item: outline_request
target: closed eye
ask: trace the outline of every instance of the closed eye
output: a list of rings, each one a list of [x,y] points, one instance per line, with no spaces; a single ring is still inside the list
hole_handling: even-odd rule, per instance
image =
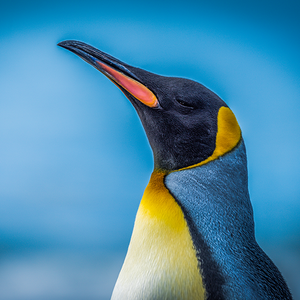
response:
[[[194,109],[194,106],[182,100],[176,99],[177,102],[182,106],[187,107],[191,109]]]

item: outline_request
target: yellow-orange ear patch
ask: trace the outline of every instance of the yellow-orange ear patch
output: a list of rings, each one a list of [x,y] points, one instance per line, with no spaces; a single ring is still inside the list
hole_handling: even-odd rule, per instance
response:
[[[218,126],[216,138],[216,145],[213,154],[203,161],[194,165],[183,168],[175,171],[178,171],[192,168],[203,165],[213,160],[214,160],[230,151],[237,145],[241,138],[241,131],[238,123],[235,116],[231,110],[227,107],[222,106],[219,110],[218,115],[217,121],[218,119]]]
[[[220,107],[218,114],[218,129],[216,139],[216,147],[214,152],[212,156],[218,157],[232,150],[236,146],[239,141],[241,137],[241,131],[238,123],[235,116],[231,110],[227,107]]]

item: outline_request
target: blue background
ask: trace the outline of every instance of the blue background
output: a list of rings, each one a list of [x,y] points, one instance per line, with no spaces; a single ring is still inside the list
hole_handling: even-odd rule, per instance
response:
[[[101,74],[73,54],[56,46],[57,42],[67,39],[82,40],[128,63],[162,75],[186,77],[203,83],[225,100],[235,113],[242,129],[248,153],[249,187],[255,215],[257,239],[261,246],[276,263],[286,278],[296,299],[300,299],[300,186],[299,182],[300,108],[300,46],[300,1],[294,1],[190,1],[170,1],[104,1],[12,1],[0,1],[0,291],[2,300],[69,299],[76,300],[108,299],[112,290],[126,252],[139,202],[153,167],[152,154],[138,117],[129,102],[117,88]]]

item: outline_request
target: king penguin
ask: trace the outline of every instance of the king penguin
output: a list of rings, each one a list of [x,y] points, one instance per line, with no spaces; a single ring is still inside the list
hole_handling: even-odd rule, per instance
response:
[[[57,44],[73,52],[104,74],[123,92],[135,108],[144,128],[154,155],[154,169],[139,206],[130,243],[126,257],[113,291],[112,300],[256,300],[293,299],[279,270],[258,245],[255,238],[253,212],[249,197],[246,153],[241,131],[235,116],[223,100],[214,93],[199,83],[187,79],[161,76],[129,65],[91,46],[79,41],[65,41]]]

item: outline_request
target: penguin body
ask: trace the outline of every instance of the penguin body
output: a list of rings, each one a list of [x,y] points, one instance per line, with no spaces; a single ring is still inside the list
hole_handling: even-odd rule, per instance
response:
[[[75,53],[100,71],[117,85],[134,106],[141,120],[154,154],[154,170],[139,207],[128,251],[112,295],[113,300],[166,300],[173,299],[192,300],[293,299],[281,274],[273,263],[257,244],[254,233],[253,211],[249,197],[246,153],[241,131],[234,115],[222,99],[199,83],[185,79],[160,76],[128,65],[101,51],[81,42],[73,41],[66,41],[58,44]]]

